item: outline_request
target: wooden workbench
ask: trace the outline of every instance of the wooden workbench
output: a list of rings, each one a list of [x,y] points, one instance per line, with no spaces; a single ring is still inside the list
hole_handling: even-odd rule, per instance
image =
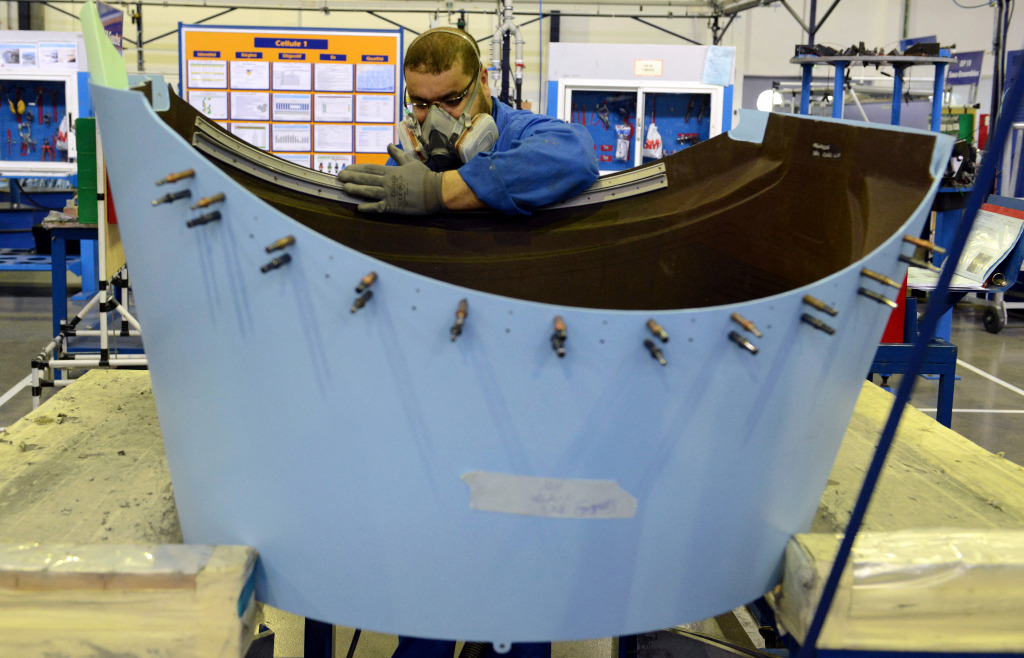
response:
[[[848,651],[959,653],[1017,653],[1024,644],[1024,468],[993,454],[911,407],[904,414],[816,647]],[[871,384],[865,384],[810,533],[795,536],[787,547],[783,584],[769,596],[782,628],[802,643],[830,571],[844,530],[894,397]]]
[[[170,544],[182,541],[148,373],[139,371],[92,370],[0,435],[0,542],[57,542],[85,544]],[[865,521],[865,531],[893,531],[918,528],[974,529],[1024,527],[1024,469],[984,450],[916,410],[907,409]],[[832,532],[843,529],[894,397],[866,381],[811,531]],[[0,646],[6,634],[0,601]]]
[[[256,608],[252,595],[252,576],[256,555],[250,547],[183,545],[148,373],[136,371],[92,370],[0,435],[0,656],[97,656],[243,656],[252,639]]]
[[[1021,528],[1024,523],[1024,468],[984,449],[911,406],[904,413],[862,527],[866,531],[891,531],[928,528],[971,529]],[[845,527],[876,445],[893,404],[894,396],[867,381],[863,387],[810,532],[838,532]]]

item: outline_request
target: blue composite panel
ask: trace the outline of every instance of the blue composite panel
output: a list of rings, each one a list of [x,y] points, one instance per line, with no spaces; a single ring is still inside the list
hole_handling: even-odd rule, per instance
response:
[[[260,601],[320,620],[390,633],[490,641],[565,640],[627,634],[706,618],[758,597],[775,584],[787,538],[808,528],[887,317],[888,308],[857,294],[862,266],[893,273],[903,232],[918,234],[931,206],[927,195],[902,228],[870,255],[824,279],[787,293],[736,305],[654,312],[559,307],[482,293],[402,270],[325,238],[262,202],[201,156],[157,118],[140,93],[92,88],[104,142],[128,255],[183,532],[188,542],[248,544],[260,549],[257,590]],[[168,191],[152,184],[170,172],[192,168],[198,175],[176,187],[191,189],[193,199],[223,192],[222,221],[189,230],[187,203],[150,205]],[[619,487],[620,516],[558,508],[550,489],[531,490],[530,478],[568,490],[594,481]],[[476,477],[523,477],[497,497],[525,496],[536,504],[528,514],[475,509],[470,483]],[[834,337],[800,322],[808,293],[842,310]],[[736,310],[765,330],[754,356],[727,339]],[[265,246],[286,235],[295,235],[290,264],[264,274]],[[661,368],[643,346],[651,316],[672,336],[663,349],[669,365]],[[350,313],[354,285],[371,270],[378,274],[374,298],[358,313]],[[569,329],[566,358],[556,358],[549,343],[553,316],[562,315]],[[948,157],[950,139],[936,135],[931,195]],[[470,314],[459,341],[448,339],[455,309],[466,298]],[[734,138],[757,142],[765,123],[743,120]]]

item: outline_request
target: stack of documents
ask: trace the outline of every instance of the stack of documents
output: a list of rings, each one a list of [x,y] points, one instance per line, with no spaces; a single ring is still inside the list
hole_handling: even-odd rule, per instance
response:
[[[1002,273],[1009,256],[1024,232],[1024,212],[985,203],[977,214],[950,283],[950,290],[983,290],[994,273]],[[939,274],[912,266],[908,271],[908,288],[927,290],[936,288]]]

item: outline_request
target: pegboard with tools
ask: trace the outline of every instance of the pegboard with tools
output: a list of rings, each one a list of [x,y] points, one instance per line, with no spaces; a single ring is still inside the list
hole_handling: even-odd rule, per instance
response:
[[[706,93],[646,93],[644,100],[644,145],[642,155],[642,164],[675,153],[706,140],[711,136],[711,95]],[[662,150],[658,156],[658,148]]]
[[[735,50],[731,47],[689,46],[661,44],[591,44],[552,42],[550,48],[546,114],[586,127],[595,143],[600,171],[607,174],[635,167],[676,153],[731,129]]]
[[[622,82],[606,84],[591,80],[567,80],[559,82],[559,116],[564,120],[584,127],[593,139],[600,171],[604,174],[625,170],[671,155],[719,134],[722,128],[723,88],[698,83],[684,84],[647,83],[631,87]]]
[[[67,114],[67,91],[64,81],[44,79],[0,79],[0,160],[12,162],[69,162],[68,144],[69,122]]]
[[[593,139],[597,153],[600,169],[604,171],[617,171],[633,167],[635,159],[635,142],[637,107],[637,94],[631,91],[627,92],[608,90],[575,90],[571,96],[571,113],[568,121],[585,127]]]

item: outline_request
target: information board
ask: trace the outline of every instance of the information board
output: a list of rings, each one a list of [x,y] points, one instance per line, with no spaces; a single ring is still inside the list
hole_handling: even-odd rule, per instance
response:
[[[180,95],[201,112],[250,144],[290,161],[327,173],[336,173],[353,162],[383,164],[387,159],[386,147],[395,141],[395,129],[400,113],[402,35],[400,30],[355,30],[205,26],[179,24]]]

